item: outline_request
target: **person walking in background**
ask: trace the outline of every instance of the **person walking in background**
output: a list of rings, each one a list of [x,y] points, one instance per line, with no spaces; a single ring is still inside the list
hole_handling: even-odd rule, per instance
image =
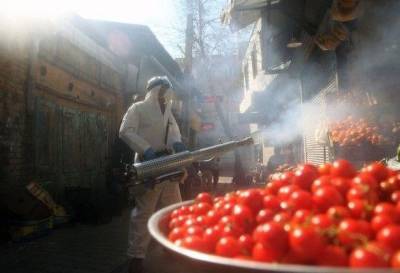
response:
[[[273,174],[279,166],[283,165],[286,161],[285,157],[281,152],[281,147],[277,146],[275,146],[274,149],[274,153],[269,159],[267,165],[267,169],[268,175]]]

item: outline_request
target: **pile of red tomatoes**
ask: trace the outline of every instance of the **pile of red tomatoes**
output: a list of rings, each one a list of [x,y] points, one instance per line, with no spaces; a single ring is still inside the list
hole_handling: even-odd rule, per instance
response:
[[[387,267],[400,268],[400,175],[379,163],[374,163],[357,172],[347,160],[339,160],[331,164],[326,164],[319,167],[309,164],[299,166],[296,170],[285,173],[269,182],[265,188],[241,190],[229,193],[224,196],[213,198],[209,193],[200,193],[193,204],[175,209],[169,216],[169,240],[182,247],[201,252],[237,259],[252,260],[269,263],[297,264],[361,268],[383,268]]]
[[[330,129],[333,142],[338,144],[342,146],[353,145],[360,145],[366,142],[374,145],[378,145],[388,142],[383,135],[379,133],[379,128],[371,123],[364,119],[355,119],[350,116],[345,119],[341,121],[337,122],[332,122],[330,125]]]

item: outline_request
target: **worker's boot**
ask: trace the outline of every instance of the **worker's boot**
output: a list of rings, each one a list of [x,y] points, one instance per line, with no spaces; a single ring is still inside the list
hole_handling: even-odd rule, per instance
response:
[[[143,260],[145,259],[139,258],[132,258],[129,262],[129,273],[144,273],[143,264]]]

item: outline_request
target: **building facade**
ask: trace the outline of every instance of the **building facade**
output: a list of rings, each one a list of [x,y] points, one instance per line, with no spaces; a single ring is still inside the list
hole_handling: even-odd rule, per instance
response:
[[[244,121],[248,123],[252,131],[261,131],[266,146],[276,137],[285,143],[293,142],[298,160],[319,164],[325,163],[339,157],[354,158],[354,162],[361,165],[370,159],[377,160],[387,154],[386,146],[393,148],[393,134],[386,127],[394,126],[396,132],[396,115],[393,106],[397,99],[394,75],[399,67],[396,56],[398,48],[397,27],[399,23],[393,11],[399,11],[398,1],[386,0],[379,3],[370,0],[356,1],[345,1],[341,0],[325,1],[308,0],[304,1],[277,1],[237,0],[230,1],[223,15],[223,21],[235,30],[253,24],[254,28],[243,64],[244,80],[244,99],[241,106]],[[372,124],[387,124],[375,127],[381,131],[370,136],[374,139],[368,146],[354,145],[362,136],[351,135],[336,137],[331,136],[333,122],[342,122],[346,116],[365,119]],[[388,24],[379,19],[382,14],[387,14]],[[375,157],[370,157],[367,151],[376,151]],[[280,130],[283,134],[272,134],[276,129]]]
[[[0,162],[0,195],[12,194],[13,190],[23,188],[31,181],[38,181],[50,192],[57,201],[62,201],[68,189],[90,188],[94,196],[106,195],[106,180],[112,168],[112,158],[123,113],[132,102],[133,95],[145,95],[145,83],[150,77],[162,74],[170,77],[176,88],[180,105],[184,107],[188,100],[183,87],[183,75],[178,66],[161,45],[148,27],[91,21],[78,17],[73,17],[55,21],[28,21],[23,24],[10,18],[2,18],[0,31],[2,36],[0,44]],[[185,111],[179,111],[179,118],[183,116]],[[183,127],[189,127],[183,120]]]

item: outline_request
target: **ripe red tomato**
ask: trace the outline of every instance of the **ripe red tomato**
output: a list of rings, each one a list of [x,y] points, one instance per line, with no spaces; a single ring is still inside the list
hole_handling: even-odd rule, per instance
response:
[[[226,237],[232,237],[237,238],[245,232],[243,228],[232,222],[230,222],[225,225],[221,225],[221,236]]]
[[[214,205],[215,204],[219,202],[222,202],[224,199],[224,197],[220,196],[216,197],[215,197],[213,201]]]
[[[360,245],[368,241],[373,237],[373,233],[369,223],[362,220],[346,219],[339,223],[338,229],[338,233],[337,237],[339,241],[343,246],[348,247],[352,247]]]
[[[176,227],[171,230],[168,236],[168,239],[173,242],[174,242],[179,239],[181,239],[185,236],[186,232],[184,228],[180,227]]]
[[[178,216],[179,211],[180,210],[176,209],[174,210],[173,210],[169,217],[170,217],[170,220],[174,219],[172,218],[177,218]]]
[[[396,208],[396,206],[390,203],[386,202],[381,202],[376,205],[374,209],[374,215],[386,215],[393,219],[395,222],[399,220],[400,217],[399,212]]]
[[[389,195],[395,190],[393,189],[392,189],[387,180],[380,182],[379,185],[380,191],[382,195]]]
[[[199,215],[201,216],[197,216],[196,219],[196,223],[200,226],[206,226],[206,216],[204,215]]]
[[[303,210],[297,210],[294,214],[290,222],[292,227],[293,227],[305,224],[309,222],[311,222],[310,221],[312,217],[313,216],[311,211],[302,209]]]
[[[352,178],[355,176],[356,172],[355,168],[354,167],[349,161],[341,159],[334,162],[332,166],[331,171],[330,173],[334,176],[341,177]]]
[[[360,247],[353,250],[350,256],[350,267],[357,268],[380,268],[389,266],[389,261],[390,255],[382,248],[375,244],[370,243],[364,247]]]
[[[220,201],[215,201],[213,207],[213,209],[217,211],[222,210],[223,206],[227,203],[230,203],[223,200],[218,200]]]
[[[207,251],[207,248],[203,239],[199,236],[186,236],[188,237],[184,237],[181,243],[183,248],[184,247],[193,250],[205,252]],[[178,241],[177,239],[176,243]]]
[[[336,223],[338,223],[344,219],[350,217],[350,213],[349,209],[343,206],[334,206],[330,208],[329,208],[327,212],[327,215]]]
[[[352,217],[358,219],[368,219],[372,213],[372,208],[368,203],[367,201],[361,199],[357,199],[349,202],[348,203],[348,208]]]
[[[211,206],[213,203],[213,199],[211,195],[212,194],[210,194],[206,192],[201,192],[203,193],[200,193],[196,196],[195,201],[197,203],[209,203]]]
[[[331,184],[344,196],[346,196],[346,194],[350,187],[350,179],[342,177],[336,177],[331,180]]]
[[[257,226],[252,235],[254,241],[263,245],[268,248],[271,248],[280,253],[284,254],[288,249],[288,235],[284,228],[281,224],[274,222],[270,222]]]
[[[217,204],[214,207],[214,208],[220,216],[225,216],[230,215],[232,211],[235,204],[230,202],[228,203],[221,203],[221,205]]]
[[[179,218],[175,218],[171,219],[168,226],[171,231],[172,229],[180,226],[181,224],[178,219]]]
[[[202,237],[203,235],[203,229],[202,227],[193,225],[194,226],[187,227],[186,232],[186,236],[197,236]]]
[[[269,209],[275,212],[278,212],[280,209],[280,199],[273,195],[267,195],[263,197],[263,204],[265,209]]]
[[[185,206],[183,206],[179,208],[174,210],[171,214],[171,218],[176,218],[183,215],[187,215],[190,214],[189,207]]]
[[[253,248],[252,251],[252,258],[257,261],[268,262],[272,263],[273,262],[277,262],[283,257],[284,253],[280,252],[279,250],[266,246],[260,243],[256,243]]]
[[[281,175],[280,176],[279,180],[281,181],[282,185],[283,187],[283,185],[287,185],[291,183],[292,181],[293,176],[294,178],[294,172],[290,171],[286,172]]]
[[[240,250],[240,251],[242,255],[251,256],[252,251],[254,244],[254,242],[251,236],[247,234],[246,234],[239,236],[238,242]]]
[[[218,223],[218,224],[222,225],[231,224],[229,223],[234,223],[234,219],[232,215],[226,215],[222,217],[221,218]]]
[[[291,219],[291,217],[292,217],[290,213],[286,212],[282,212],[275,214],[275,216],[273,217],[273,221],[277,223],[284,224],[289,223]]]
[[[302,257],[300,257],[295,253],[291,250],[289,250],[289,252],[282,258],[281,262],[285,264],[296,264],[296,265],[300,264],[304,264],[310,262],[308,261]]]
[[[183,247],[183,239],[176,239],[178,240],[174,241],[174,244],[180,247]]]
[[[252,211],[247,206],[243,205],[235,205],[232,212],[233,220],[234,222],[246,232],[248,232],[252,230],[254,223],[255,225],[255,220]]]
[[[290,246],[293,252],[297,255],[307,260],[314,260],[323,250],[325,246],[325,242],[324,239],[317,229],[310,226],[304,226],[302,227],[296,227],[290,232],[289,239]]]
[[[307,209],[311,210],[313,207],[313,201],[312,196],[309,192],[302,190],[293,191],[289,198],[288,203],[289,201],[289,205],[292,210]]]
[[[296,171],[293,178],[292,177],[293,184],[304,190],[310,190],[313,182],[318,176],[318,172],[315,167],[311,169],[310,165],[304,165],[304,166],[297,170]]]
[[[281,210],[283,211],[292,213],[294,210],[292,209],[290,204],[288,200],[283,200],[285,201],[281,201],[280,204]]]
[[[268,222],[269,222],[274,219],[273,218],[275,214],[275,212],[273,210],[269,209],[263,209],[259,211],[256,217],[256,221],[258,224],[262,224]]]
[[[319,256],[318,254],[317,263],[318,265],[323,266],[344,267],[348,266],[349,260],[348,262],[348,257],[345,250],[338,246],[330,245],[326,247],[325,247],[323,251]]]
[[[218,213],[218,212],[213,209],[213,210],[208,211],[205,217],[205,225],[209,227],[214,225],[217,224],[221,217]]]
[[[396,191],[394,191],[391,195],[391,201],[395,203],[399,203],[400,201],[400,191],[398,190]]]
[[[204,231],[203,238],[208,252],[214,252],[216,244],[220,238],[221,234],[221,230],[217,228],[208,228]]]
[[[278,198],[282,201],[288,200],[291,194],[295,191],[300,190],[300,188],[296,185],[287,185],[289,186],[284,186],[279,189],[278,194]]]
[[[236,238],[232,237],[222,237],[217,243],[215,248],[217,256],[218,255],[228,257],[232,257],[236,256],[240,254],[240,250],[238,241]]]
[[[285,181],[278,180],[274,180],[267,184],[265,189],[266,193],[272,195],[276,195],[281,187],[288,185],[288,183],[283,182]]]
[[[237,202],[238,197],[236,193],[227,193],[223,198],[224,201],[228,203],[231,203],[236,204]]]
[[[398,174],[397,174],[393,176],[390,176],[387,180],[388,183],[390,188],[391,188],[391,192],[392,191],[400,190],[400,175]]]
[[[183,223],[184,228],[185,227],[188,227],[197,225],[197,222],[195,217],[193,215],[192,217],[188,217]]]
[[[351,182],[352,185],[362,185],[368,187],[368,189],[376,190],[377,189],[379,185],[375,177],[368,173],[360,173],[360,174],[353,178]]]
[[[311,219],[311,225],[320,230],[324,230],[332,228],[334,225],[334,223],[332,219],[326,214],[320,214],[313,216]]]
[[[316,191],[313,196],[313,200],[316,208],[321,212],[325,212],[331,207],[341,205],[345,202],[344,201],[341,194],[339,193],[335,187],[331,186],[325,186],[316,190]]]
[[[387,177],[388,179],[389,172],[387,168],[382,163],[376,162],[371,164],[365,168],[365,172],[370,174],[379,182],[385,180]]]
[[[351,187],[347,193],[346,197],[348,201],[360,200],[362,199],[366,200],[369,204],[374,204],[378,201],[379,197],[378,198],[377,192],[364,185],[355,185]]]
[[[203,203],[198,203],[193,206],[193,213],[196,215],[205,215],[208,211],[212,209],[212,206],[208,203],[201,202]]]
[[[394,268],[399,269],[400,267],[400,251],[398,251],[392,256],[391,261],[391,267]]]
[[[383,228],[389,225],[394,224],[394,220],[390,217],[388,215],[382,214],[381,215],[377,215],[372,218],[371,222],[371,226],[374,231],[375,232],[377,233],[378,232]]]
[[[378,232],[376,236],[377,241],[382,245],[389,248],[393,250],[400,250],[400,226],[398,225],[390,225],[385,227]]]
[[[311,192],[313,192],[313,193],[319,188],[325,186],[330,186],[332,185],[331,182],[332,177],[327,175],[323,176],[321,176],[315,180],[313,182],[311,188]]]
[[[326,163],[324,164],[319,166],[318,171],[321,176],[326,175],[330,175],[331,170],[332,166],[332,164],[330,163]]]
[[[247,206],[255,213],[256,213],[261,209],[263,208],[263,198],[264,198],[260,191],[255,189],[252,189],[241,192],[238,198],[238,203]]]

